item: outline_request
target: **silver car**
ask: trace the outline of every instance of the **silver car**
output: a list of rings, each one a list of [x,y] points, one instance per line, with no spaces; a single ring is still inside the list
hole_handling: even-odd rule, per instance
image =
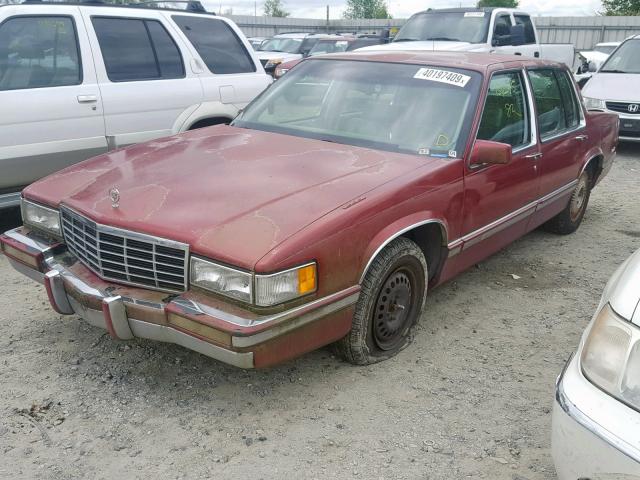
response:
[[[640,479],[640,250],[637,250],[614,274],[606,286],[596,313],[584,334],[577,352],[569,361],[558,379],[553,414],[552,452],[559,480],[623,480]]]
[[[620,127],[619,136],[622,141],[640,142],[640,34],[627,39],[616,49],[582,89],[583,98],[588,109],[618,113],[620,120]]]

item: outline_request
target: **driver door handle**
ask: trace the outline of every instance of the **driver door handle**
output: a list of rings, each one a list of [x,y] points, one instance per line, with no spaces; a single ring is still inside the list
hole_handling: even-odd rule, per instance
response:
[[[525,156],[526,159],[535,160],[536,160],[543,157],[543,153],[539,152],[537,153],[536,153],[528,155]]]
[[[78,95],[77,98],[78,103],[92,103],[97,102],[97,96],[95,95]]]
[[[582,141],[584,141],[588,139],[589,138],[588,135],[580,135],[575,137],[575,140]]]

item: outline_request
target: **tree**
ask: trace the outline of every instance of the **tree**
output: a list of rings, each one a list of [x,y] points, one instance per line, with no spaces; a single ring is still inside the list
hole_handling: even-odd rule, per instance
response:
[[[519,4],[519,0],[479,0],[477,4],[477,8],[490,7],[515,8],[517,8]]]
[[[264,7],[264,15],[274,17],[287,17],[291,14],[285,10],[283,5],[282,0],[265,0]]]
[[[604,9],[603,15],[614,16],[633,16],[640,15],[640,0],[603,0],[602,2]]]
[[[385,0],[347,0],[347,8],[343,16],[348,19],[359,19],[363,18],[380,19],[388,19],[392,18],[387,9],[387,5]]]

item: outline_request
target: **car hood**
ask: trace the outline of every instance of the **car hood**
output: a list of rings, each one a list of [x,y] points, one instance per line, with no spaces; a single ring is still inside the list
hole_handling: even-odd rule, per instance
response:
[[[190,244],[192,252],[251,270],[259,260],[276,246],[305,227],[355,198],[401,175],[429,163],[430,158],[367,149],[296,137],[226,126],[216,126],[134,146],[90,159],[32,184],[23,192],[26,198],[53,206],[65,205],[100,223]],[[120,198],[118,208],[113,207],[109,191],[118,188]]]
[[[301,54],[297,54],[281,52],[267,51],[256,51],[255,54],[259,60],[264,60],[279,59],[284,62],[303,58]]]
[[[482,46],[466,42],[444,41],[408,41],[404,42],[393,42],[381,45],[368,46],[356,50],[358,51],[469,51]]]
[[[601,303],[603,304],[608,302],[616,313],[640,326],[640,250],[638,250],[621,265],[612,276],[605,288]]]
[[[640,103],[640,92],[636,86],[640,78],[640,74],[603,73],[599,72],[593,75],[582,91],[582,96],[600,99],[627,102],[636,102]]]

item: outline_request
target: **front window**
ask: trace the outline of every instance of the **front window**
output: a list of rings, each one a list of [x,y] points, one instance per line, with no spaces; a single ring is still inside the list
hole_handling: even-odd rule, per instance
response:
[[[394,42],[405,41],[456,41],[472,43],[485,43],[487,39],[490,15],[482,11],[472,11],[470,12],[428,12],[417,14],[410,18],[395,37]]]
[[[464,150],[481,81],[481,74],[463,69],[388,63],[317,59],[302,63],[274,85],[248,107],[234,123],[235,126],[376,149],[414,154],[448,157],[456,157]]]
[[[627,41],[620,46],[618,50],[613,53],[602,67],[600,71],[606,73],[629,73],[636,74],[640,73],[640,40],[634,40],[636,39]]]
[[[290,53],[294,54],[299,53],[302,42],[302,39],[280,38],[274,38],[264,42],[259,49],[261,51],[265,51],[286,53]]]
[[[617,45],[597,45],[594,49],[595,52],[598,52],[603,53],[609,55],[615,50],[616,46]]]
[[[345,40],[330,40],[328,41],[320,41],[313,47],[309,53],[310,56],[333,53],[341,53],[347,51],[349,46],[349,42]]]

